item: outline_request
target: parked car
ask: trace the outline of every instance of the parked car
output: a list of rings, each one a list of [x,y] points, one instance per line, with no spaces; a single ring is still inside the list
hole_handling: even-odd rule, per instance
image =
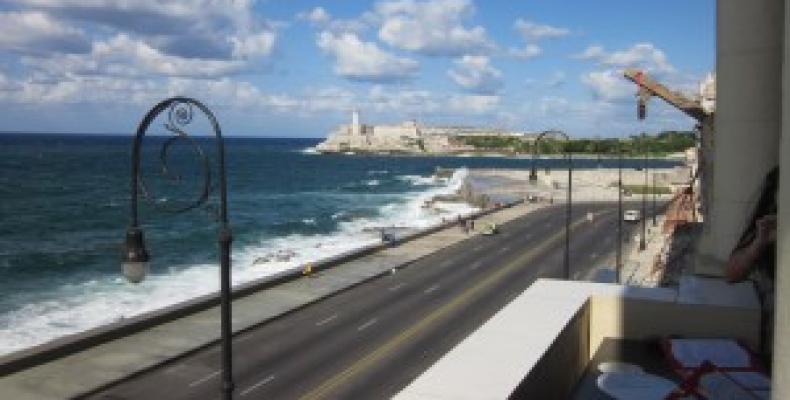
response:
[[[627,222],[638,222],[641,218],[641,214],[639,210],[628,210],[626,211],[625,211],[623,216],[623,220]]]

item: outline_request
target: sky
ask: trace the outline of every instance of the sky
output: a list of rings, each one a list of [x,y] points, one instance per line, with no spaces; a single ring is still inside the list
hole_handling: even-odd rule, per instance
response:
[[[533,132],[559,128],[574,137],[618,137],[673,129],[690,130],[695,122],[657,99],[651,100],[646,121],[636,121],[635,86],[622,77],[623,68],[641,68],[672,88],[694,95],[699,81],[715,69],[715,0],[627,0],[595,1],[545,0],[381,0],[377,1],[235,0],[156,1],[152,0],[0,0],[0,131],[131,134],[147,110],[161,100],[174,95],[190,96],[206,104],[216,115],[227,136],[324,137],[339,123],[349,122],[351,110],[358,109],[363,123],[382,124],[415,119],[426,125],[461,125],[491,127]]]

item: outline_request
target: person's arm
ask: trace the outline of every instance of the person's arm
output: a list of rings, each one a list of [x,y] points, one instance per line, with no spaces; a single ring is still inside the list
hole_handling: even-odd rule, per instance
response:
[[[768,215],[761,218],[756,221],[756,233],[754,239],[747,245],[738,249],[734,250],[729,259],[726,268],[726,279],[730,282],[738,282],[743,280],[748,276],[765,249],[768,245],[776,240],[776,215]]]

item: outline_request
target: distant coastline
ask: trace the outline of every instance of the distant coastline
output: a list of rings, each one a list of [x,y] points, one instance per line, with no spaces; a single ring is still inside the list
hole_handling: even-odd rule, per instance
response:
[[[453,126],[427,126],[413,120],[391,125],[373,125],[361,123],[358,111],[353,111],[350,124],[339,125],[321,142],[315,146],[316,153],[403,155],[502,157],[531,157],[536,153],[544,157],[562,158],[569,153],[574,157],[615,158],[621,153],[625,157],[643,157],[646,152],[649,157],[658,158],[684,159],[689,157],[688,152],[693,150],[697,143],[696,133],[684,131],[667,131],[647,136],[631,136],[627,138],[570,138],[565,133],[555,130],[540,132],[520,132],[496,128]]]

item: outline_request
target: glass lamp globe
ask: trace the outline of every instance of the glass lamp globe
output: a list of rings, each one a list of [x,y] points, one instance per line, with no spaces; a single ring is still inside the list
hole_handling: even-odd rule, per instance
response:
[[[130,283],[138,283],[142,282],[145,278],[149,270],[150,262],[136,262],[124,261],[122,264],[122,268],[123,274]]]
[[[145,249],[143,238],[142,231],[136,228],[132,228],[127,233],[125,253],[122,263],[122,272],[129,282],[134,283],[139,283],[143,281],[149,270],[149,256]]]

